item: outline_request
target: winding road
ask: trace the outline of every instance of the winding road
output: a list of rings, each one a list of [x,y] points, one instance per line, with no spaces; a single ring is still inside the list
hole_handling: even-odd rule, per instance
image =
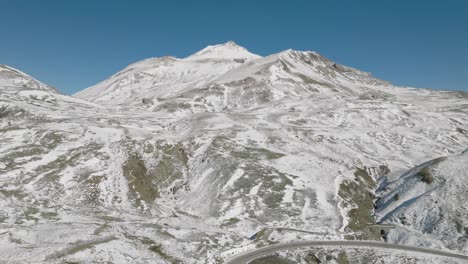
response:
[[[312,247],[357,247],[376,248],[396,250],[434,255],[440,257],[447,257],[468,261],[468,256],[463,255],[451,252],[427,248],[387,243],[375,241],[363,241],[342,240],[338,241],[301,241],[284,244],[276,244],[244,252],[229,258],[224,262],[227,264],[245,264],[258,258],[269,255],[277,251],[288,250]]]

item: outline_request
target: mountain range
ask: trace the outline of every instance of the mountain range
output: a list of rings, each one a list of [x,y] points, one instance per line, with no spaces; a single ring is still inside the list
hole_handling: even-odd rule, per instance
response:
[[[468,254],[468,208],[463,199],[468,196],[468,93],[401,87],[376,78],[369,73],[336,63],[315,52],[288,50],[264,57],[254,54],[231,41],[223,44],[210,46],[185,58],[165,57],[148,59],[132,64],[103,81],[72,96],[63,95],[55,89],[12,67],[0,64],[0,262],[15,263],[220,263],[237,253],[257,247],[300,240],[366,240],[424,247]],[[427,255],[397,254],[387,249],[354,251],[342,249],[320,249],[281,252],[274,256],[276,263],[363,263],[370,259],[384,263],[463,263],[452,259]]]

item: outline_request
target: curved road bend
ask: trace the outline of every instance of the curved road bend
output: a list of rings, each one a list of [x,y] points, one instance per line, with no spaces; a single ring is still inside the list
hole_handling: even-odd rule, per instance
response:
[[[310,247],[340,247],[338,246],[347,247],[364,247],[388,249],[408,251],[412,252],[428,254],[438,256],[453,258],[468,261],[468,256],[450,252],[427,248],[423,248],[411,246],[374,241],[362,241],[343,240],[339,241],[303,241],[293,242],[286,244],[276,244],[253,250],[244,252],[229,258],[224,262],[227,264],[245,264],[258,258],[269,255],[277,251],[305,248]]]

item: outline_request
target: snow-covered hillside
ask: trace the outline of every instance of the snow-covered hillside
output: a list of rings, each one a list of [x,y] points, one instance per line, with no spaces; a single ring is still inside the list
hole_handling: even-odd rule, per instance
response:
[[[42,90],[51,92],[55,92],[55,89],[44,84],[36,80],[30,76],[21,71],[8,66],[0,64],[0,77],[1,75],[0,83],[1,87],[5,89],[7,87],[19,87],[38,90]]]
[[[439,158],[422,164],[408,171],[396,178],[385,177],[377,194],[380,198],[377,204],[377,215],[380,222],[400,226],[411,231],[399,229],[390,232],[390,238],[398,242],[409,240],[413,243],[434,244],[444,244],[450,248],[468,253],[468,205],[464,200],[468,195],[468,182],[467,178],[468,164],[468,150],[461,154],[448,157]]]
[[[388,240],[415,245],[421,245],[467,253],[466,226],[466,207],[456,199],[467,194],[466,154],[461,154],[468,146],[468,96],[464,93],[397,87],[356,69],[334,63],[315,52],[286,51],[264,57],[257,56],[232,42],[210,46],[186,58],[165,57],[148,59],[131,65],[106,80],[71,97],[62,94],[19,71],[6,66],[0,67],[0,256],[7,262],[76,262],[85,261],[123,263],[218,263],[233,253],[274,242],[307,239],[380,239],[380,225],[392,226]],[[420,171],[430,165],[427,169],[434,179],[431,185],[421,181]],[[425,163],[440,157],[448,157],[437,164]]]

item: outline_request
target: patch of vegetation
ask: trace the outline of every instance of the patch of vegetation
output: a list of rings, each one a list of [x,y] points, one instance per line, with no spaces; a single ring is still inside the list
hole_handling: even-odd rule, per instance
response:
[[[463,225],[457,220],[455,220],[455,226],[458,233],[461,233],[463,228]]]
[[[408,111],[404,110],[402,110],[402,114],[403,112],[407,117],[411,117],[411,115]]]
[[[210,103],[206,101],[206,97],[210,97],[211,96],[215,97],[220,96],[224,96],[224,87],[221,86],[217,84],[212,84],[207,87],[198,88],[198,89],[191,90],[180,95],[179,97],[184,98],[189,98],[194,99],[195,102],[200,103]]]
[[[347,254],[344,252],[340,252],[338,255],[338,256],[337,260],[338,264],[350,264],[349,260],[348,259]]]
[[[145,144],[143,148],[144,153],[147,153],[148,154],[153,152],[154,150],[154,145],[152,144]]]
[[[155,145],[156,153],[158,160],[157,164],[155,166],[148,168],[148,176],[150,174],[156,185],[162,188],[169,186],[177,179],[182,179],[184,175],[184,171],[188,170],[188,157],[182,144],[168,144],[159,142]]]
[[[122,222],[125,221],[121,218],[116,217],[107,215],[97,215],[97,217],[107,222]]]
[[[245,59],[234,59],[232,60],[238,63],[245,63]]]
[[[157,190],[153,185],[151,177],[148,173],[144,162],[141,157],[137,154],[132,154],[127,160],[123,166],[123,175],[128,179],[128,185],[130,192],[132,196],[135,200],[137,205],[140,206],[142,201],[143,201],[149,204],[153,203],[156,198],[160,196]]]
[[[93,231],[93,234],[96,235],[100,235],[102,232],[110,227],[108,224],[104,224],[100,226]]]
[[[366,168],[357,168],[354,173],[355,179],[359,182],[363,182],[361,183],[365,185],[365,187],[374,188],[376,187],[376,184],[374,180],[368,173]]]
[[[21,217],[17,218],[15,222],[15,224],[21,224],[25,223],[25,219],[27,221],[31,221],[36,222],[40,220],[38,217],[39,211],[37,208],[33,207],[28,207],[24,209],[23,210]]]
[[[10,242],[16,244],[24,244],[24,241],[19,238],[17,238],[13,237],[10,233],[9,240]]]
[[[10,107],[5,105],[1,105],[3,106],[0,106],[0,119],[10,117],[17,116],[21,116],[25,114],[27,112],[23,109],[18,107]]]
[[[2,213],[0,213],[0,223],[6,222],[4,221],[8,219],[8,216]]]
[[[74,177],[73,175],[73,179],[77,182],[82,182],[88,180],[95,171],[96,173],[96,171],[90,168],[86,167],[81,169],[80,168],[77,172],[76,170]]]
[[[212,150],[216,150],[227,153],[232,156],[238,158],[249,161],[255,161],[267,159],[270,160],[277,159],[285,156],[284,154],[271,151],[267,149],[262,148],[248,147],[236,145],[232,142],[225,136],[219,136],[215,138],[212,144]]]
[[[282,157],[286,155],[279,153],[273,152],[267,149],[259,148],[246,147],[241,151],[234,150],[230,153],[234,156],[243,159],[254,160],[258,160],[269,159],[267,160],[277,159]]]
[[[8,190],[4,189],[0,189],[0,193],[5,196],[8,197],[13,197],[18,199],[22,199],[26,197],[27,196],[22,190],[18,189]]]
[[[399,216],[400,223],[403,225],[407,225],[408,224],[406,216],[401,216],[400,218]]]
[[[289,67],[286,62],[282,61],[280,61],[282,67],[285,72],[291,73],[291,71]]]
[[[355,177],[355,181],[344,181],[340,186],[338,194],[342,199],[342,206],[353,208],[348,211],[349,222],[347,228],[355,232],[359,232],[358,239],[379,239],[380,235],[377,230],[370,229],[368,225],[375,224],[373,213],[373,200],[374,196],[372,191],[376,186],[376,184],[372,177],[368,174],[366,168],[357,168],[354,173]]]
[[[301,119],[289,121],[289,123],[300,126],[302,126],[306,124],[307,124],[307,120],[306,120],[303,118],[301,118]]]
[[[36,170],[36,174],[45,174],[37,183],[42,187],[55,186],[57,191],[61,186],[59,181],[61,172],[68,167],[75,166],[80,160],[89,158],[95,156],[99,151],[102,147],[102,145],[93,143],[80,147],[71,149],[66,153],[58,157],[54,160],[44,165],[39,166]],[[30,178],[28,181],[32,180],[34,178]]]
[[[269,236],[271,232],[272,231],[266,228],[263,228],[255,234],[255,236],[254,240],[257,248],[259,248],[273,244],[272,241],[269,240]]]
[[[266,239],[267,239],[267,231],[269,231],[265,228],[262,229],[256,233],[255,239],[257,240]]]
[[[41,216],[43,219],[56,220],[58,217],[58,213],[50,211],[48,212],[41,212]]]
[[[10,170],[15,169],[28,162],[32,160],[40,159],[41,154],[46,154],[47,150],[41,146],[36,144],[30,144],[14,148],[7,153],[2,157],[0,158],[0,162],[5,164],[5,169],[0,169],[0,171],[6,171]],[[17,162],[18,158],[23,160],[21,162]],[[23,159],[27,157],[31,157],[29,160]]]
[[[383,164],[384,165],[381,165],[378,167],[379,171],[379,175],[377,176],[383,176],[389,174],[391,172],[387,165]]]
[[[161,244],[154,244],[150,246],[149,249],[150,250],[155,253],[156,253],[165,259],[169,259],[171,257],[164,252]]]
[[[234,225],[239,222],[240,222],[240,219],[239,219],[235,217],[231,218],[230,218],[224,221],[221,225],[221,227],[228,227]]]
[[[306,201],[309,201],[309,206],[313,207],[316,206],[317,202],[317,195],[315,191],[311,188],[306,188],[304,189],[295,190],[293,194],[293,201],[292,201],[294,205],[302,209],[305,205]],[[294,211],[290,210],[290,215],[294,215],[296,212],[298,215],[302,213],[299,211]]]
[[[330,88],[334,88],[332,87],[334,86],[328,83],[323,82],[315,80],[303,74],[299,73],[295,73],[295,75],[299,77],[302,81],[308,84],[311,84],[318,85]]]
[[[53,255],[53,257],[58,258],[68,255],[71,255],[81,251],[93,248],[94,246],[99,244],[106,243],[115,239],[114,237],[109,237],[107,238],[99,239],[88,241],[79,241],[66,250],[62,251],[57,254]]]
[[[230,181],[232,173],[238,169],[243,169],[243,175],[230,185],[226,192],[220,193],[217,198],[221,200],[225,199],[231,203],[238,201],[250,201],[254,199],[254,203],[245,203],[244,211],[252,218],[264,222],[282,219],[291,216],[287,214],[291,208],[282,203],[285,191],[287,185],[293,185],[291,180],[294,176],[282,173],[274,168],[267,165],[263,165],[255,162],[260,158],[265,161],[266,157],[273,158],[277,158],[283,155],[265,150],[251,147],[250,152],[246,151],[246,147],[237,145],[225,136],[218,136],[212,143],[204,155],[205,162],[208,162],[214,169],[212,176],[214,181],[220,188],[227,187],[226,184]],[[258,189],[254,197],[248,195],[256,185]]]
[[[51,131],[53,132],[45,132],[44,136],[39,140],[39,142],[41,145],[50,149],[57,147],[63,140],[63,136],[61,134]]]
[[[171,256],[166,253],[165,252],[161,244],[157,244],[155,243],[150,246],[149,245],[149,250],[157,254],[170,263],[174,263],[174,264],[178,263],[182,263],[183,262]]]
[[[464,227],[462,223],[458,220],[456,220],[454,221],[456,229],[458,233],[463,234],[466,236],[468,236],[468,227]]]
[[[245,172],[248,177],[242,177],[235,182],[233,192],[238,191],[245,194],[249,192],[255,185],[262,183],[261,187],[258,191],[258,197],[262,197],[264,202],[267,207],[266,209],[279,210],[284,195],[284,191],[287,185],[292,185],[292,181],[284,174],[279,172],[272,168],[249,164],[244,167]],[[274,214],[271,210],[272,215]]]
[[[381,91],[370,91],[368,92],[367,92],[360,94],[358,98],[364,100],[373,100],[380,99],[384,100],[389,99],[393,96],[389,94]]]
[[[308,264],[319,264],[323,262],[313,253],[315,252],[308,252],[305,254],[304,261]]]
[[[425,167],[418,173],[421,178],[421,181],[427,184],[431,184],[434,180],[434,178],[430,171],[428,167]]]
[[[160,108],[164,110],[166,110],[171,113],[182,109],[191,109],[192,107],[192,105],[188,103],[182,102],[173,101],[169,101],[160,105]]]
[[[400,199],[400,195],[397,193],[396,193],[393,198],[395,200],[399,200]]]
[[[80,184],[84,185],[83,189],[87,190],[86,192],[82,194],[83,198],[83,202],[87,205],[98,205],[100,204],[100,200],[101,190],[99,186],[102,181],[105,177],[104,176],[92,175],[94,176],[89,176]]]

